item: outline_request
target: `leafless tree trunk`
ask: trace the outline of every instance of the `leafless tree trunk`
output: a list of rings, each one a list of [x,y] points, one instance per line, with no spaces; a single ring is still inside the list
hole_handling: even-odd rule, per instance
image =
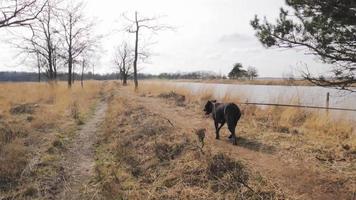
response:
[[[54,76],[54,80],[57,81],[57,70],[58,54],[56,47],[57,49],[56,45],[53,49],[53,54],[54,52],[53,57],[53,63],[52,61],[53,65],[53,70]]]
[[[85,66],[85,61],[83,58],[82,65],[81,78],[81,86],[83,89],[84,85],[83,87],[84,72]]]
[[[92,68],[93,72],[92,73],[92,80],[96,79],[95,78],[95,65],[93,65]]]
[[[64,23],[63,25],[65,32],[66,42],[68,46],[68,61],[67,59],[68,65],[68,87],[71,88],[72,84],[72,78],[73,60],[73,54],[72,50],[73,46],[73,16],[74,12],[68,11],[67,15],[69,22],[68,26],[66,28],[66,26]],[[69,33],[68,30],[67,30],[69,27]]]
[[[59,17],[60,22],[63,29],[62,34],[63,40],[65,41],[63,47],[64,51],[62,57],[66,58],[66,62],[68,66],[68,86],[70,89],[74,81],[74,76],[73,78],[74,70],[74,64],[82,54],[93,46],[96,42],[96,38],[93,38],[91,34],[94,23],[84,17],[83,12],[84,5],[82,1],[74,5],[70,5],[65,9],[63,11]]]
[[[134,78],[135,90],[139,89],[138,88],[137,70],[138,53],[138,47],[139,33],[140,27],[137,16],[137,12],[135,12],[135,23],[136,27],[135,36],[135,46],[134,63]]]
[[[40,56],[38,52],[36,54],[37,63],[38,73],[38,82],[41,82],[41,69]]]
[[[72,85],[74,85],[75,81],[75,77],[76,79],[75,74],[75,64],[73,64],[72,69],[72,76],[71,81],[72,79]]]
[[[126,27],[125,28],[127,32],[135,34],[135,42],[134,59],[133,63],[134,73],[134,77],[135,91],[137,91],[138,87],[138,79],[137,75],[138,69],[137,64],[138,66],[138,61],[140,53],[139,50],[139,34],[141,29],[147,29],[152,31],[155,32],[166,29],[171,29],[170,27],[165,25],[157,24],[159,17],[146,18],[144,17],[140,18],[137,11],[136,10],[134,20],[128,18],[128,17],[124,16],[127,21],[131,24]]]

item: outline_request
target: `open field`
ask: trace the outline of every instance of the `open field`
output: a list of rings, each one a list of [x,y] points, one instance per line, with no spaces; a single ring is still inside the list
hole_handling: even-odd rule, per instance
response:
[[[86,82],[83,90],[78,84],[69,91],[63,83],[53,86],[42,84],[2,84],[0,88],[0,129],[1,133],[0,142],[0,199],[324,199],[356,199],[356,137],[355,128],[350,121],[332,119],[321,113],[289,108],[272,108],[263,109],[253,106],[241,106],[243,116],[237,127],[238,146],[233,146],[228,139],[228,130],[224,127],[221,132],[221,140],[215,140],[213,121],[202,113],[202,106],[212,98],[210,90],[194,94],[181,88],[175,88],[161,82],[141,82],[139,91],[135,94],[131,86],[125,87],[116,82],[111,82]],[[221,101],[238,103],[240,99],[233,99],[227,95]],[[206,129],[205,134],[197,134],[202,127]]]

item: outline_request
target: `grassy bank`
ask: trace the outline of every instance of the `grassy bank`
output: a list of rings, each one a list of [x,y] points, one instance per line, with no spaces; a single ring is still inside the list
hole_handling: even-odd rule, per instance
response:
[[[231,157],[227,154],[213,152],[208,148],[203,148],[196,131],[192,134],[181,127],[173,125],[171,121],[165,117],[148,109],[134,97],[129,96],[129,90],[121,89],[111,99],[100,142],[97,148],[97,177],[95,181],[100,185],[100,191],[105,198],[110,199],[227,199],[282,199],[284,195],[259,174],[252,171],[237,159]]]
[[[25,199],[44,198],[51,193],[55,193],[59,177],[61,177],[62,169],[59,165],[62,153],[65,149],[67,144],[79,125],[85,122],[100,96],[99,94],[102,86],[101,82],[86,82],[83,89],[76,83],[72,89],[68,89],[66,83],[60,82],[57,84],[51,85],[44,83],[8,83],[0,85],[0,193],[0,198],[9,199]]]
[[[263,108],[251,105],[240,106],[243,113],[243,123],[246,127],[249,134],[262,141],[277,145],[287,149],[290,148],[308,153],[312,153],[322,160],[328,160],[330,161],[355,159],[356,149],[356,133],[353,120],[340,118],[334,119],[325,112],[320,112],[313,110],[307,110],[296,108],[271,107]],[[162,84],[159,82],[148,82],[141,86],[141,93],[156,96],[161,94],[170,92],[182,95],[184,95],[186,103],[196,105],[192,107],[198,112],[201,112],[201,109],[207,100],[214,99],[212,91],[204,90],[193,93],[185,88]],[[227,94],[218,101],[224,102],[233,102],[239,105],[240,99],[234,98]],[[292,98],[293,103],[299,101]],[[282,137],[277,133],[285,133]],[[356,169],[354,164],[351,169]]]
[[[353,198],[356,175],[355,171],[356,147],[355,132],[351,123],[344,121],[337,121],[317,112],[286,108],[272,108],[263,109],[253,106],[241,106],[243,117],[238,126],[238,150],[229,143],[219,143],[214,139],[212,122],[203,116],[202,108],[206,101],[212,98],[212,91],[202,91],[194,94],[183,88],[170,86],[161,82],[146,82],[141,84],[139,93],[133,93],[131,88],[121,88],[117,91],[113,91],[101,138],[97,147],[96,182],[102,195],[109,199],[273,199],[304,199]],[[226,95],[221,101],[238,103],[240,99],[233,99]],[[202,140],[200,128],[207,128]],[[227,134],[223,128],[222,135]],[[206,144],[202,147],[202,141]]]

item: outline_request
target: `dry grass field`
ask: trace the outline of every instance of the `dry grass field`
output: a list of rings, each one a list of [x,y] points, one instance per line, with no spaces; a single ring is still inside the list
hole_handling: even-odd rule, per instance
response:
[[[130,88],[121,88],[113,93],[97,150],[97,177],[94,181],[99,183],[98,189],[105,198],[112,199],[276,199],[355,199],[355,181],[356,137],[353,124],[347,121],[336,121],[322,113],[286,108],[273,108],[263,109],[253,106],[242,106],[243,117],[238,125],[237,134],[239,138],[237,148],[227,140],[228,132],[226,128],[222,130],[223,140],[216,141],[212,120],[203,115],[202,108],[206,101],[212,98],[211,92],[192,93],[186,90],[165,85],[160,82],[146,82],[141,85],[140,93],[133,93]],[[206,131],[203,139],[197,135],[197,131],[205,127]],[[227,96],[221,101],[240,102]],[[202,148],[201,140],[205,140]]]
[[[333,119],[321,112],[297,109],[271,107],[263,109],[255,106],[240,106],[243,114],[237,128],[238,145],[234,147],[228,139],[228,130],[224,127],[221,132],[221,140],[215,140],[214,126],[211,118],[204,115],[202,109],[207,100],[213,99],[211,91],[203,91],[194,94],[182,88],[170,86],[161,82],[141,82],[139,92],[133,92],[132,86],[124,87],[117,82],[86,82],[83,90],[77,83],[70,91],[64,83],[53,85],[30,83],[12,84],[1,84],[0,91],[0,199],[252,199],[346,199],[353,200],[356,196],[356,137],[355,128],[351,121]],[[239,103],[239,100],[226,96],[219,101]]]
[[[60,164],[62,154],[68,144],[69,144],[79,125],[85,123],[89,117],[99,98],[102,85],[100,82],[87,82],[83,89],[78,85],[74,86],[70,91],[65,83],[59,83],[55,85],[32,83],[2,83],[0,86],[0,199],[32,199],[36,197],[46,199],[56,193],[57,187],[61,187],[58,179],[61,175],[63,169]]]

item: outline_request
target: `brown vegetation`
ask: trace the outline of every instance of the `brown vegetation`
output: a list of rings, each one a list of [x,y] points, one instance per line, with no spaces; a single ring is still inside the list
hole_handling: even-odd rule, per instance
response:
[[[62,170],[58,163],[60,158],[77,126],[78,121],[84,122],[89,115],[99,96],[100,86],[100,82],[88,82],[87,88],[83,89],[79,86],[73,87],[70,91],[64,83],[60,83],[53,85],[32,83],[6,84],[1,84],[0,89],[0,189],[0,199],[24,199],[45,198],[49,197],[60,184],[56,181],[61,175]],[[72,117],[77,118],[74,121]]]
[[[296,134],[305,141],[304,145],[312,143],[310,146],[316,145],[324,147],[335,148],[347,145],[354,151],[356,150],[356,142],[355,129],[352,120],[339,118],[335,119],[330,116],[325,112],[321,112],[296,108],[267,107],[263,109],[260,107],[252,105],[245,105],[241,106],[244,117],[243,118],[248,124],[249,132],[254,131],[282,132],[290,134]],[[161,84],[154,82],[147,82],[142,88],[141,92],[153,96],[165,97],[168,98],[177,97],[186,99],[187,106],[191,107],[193,103],[199,105],[194,107],[198,113],[205,102],[214,98],[212,91],[206,90],[193,93],[179,86],[168,85],[164,86]],[[219,100],[219,101],[241,103],[240,99],[232,97],[228,94]],[[177,98],[172,98],[176,101]],[[262,135],[257,133],[255,134]]]
[[[232,158],[228,155],[213,152],[208,148],[201,148],[200,142],[202,138],[182,127],[177,125],[158,112],[154,112],[146,107],[147,105],[142,102],[134,95],[129,95],[128,91],[121,89],[114,97],[110,103],[100,142],[97,151],[97,181],[100,185],[102,194],[108,199],[222,199],[226,198],[231,199],[241,198],[246,199],[272,199],[283,198],[283,194],[272,190],[259,174],[252,172],[241,162]],[[177,96],[164,94],[160,96]]]
[[[0,197],[7,199],[41,199],[58,198],[65,190],[70,191],[78,180],[90,181],[84,191],[76,188],[76,195],[86,199],[252,199],[354,199],[356,149],[355,130],[352,122],[333,119],[324,113],[292,108],[241,106],[243,116],[237,127],[238,147],[234,146],[227,140],[228,130],[222,129],[222,141],[215,140],[212,120],[203,115],[202,108],[206,101],[212,98],[212,91],[202,91],[193,93],[182,88],[154,82],[145,82],[138,93],[133,93],[130,88],[121,87],[115,82],[103,84],[96,82],[88,82],[84,90],[78,85],[69,90],[63,82],[57,85],[35,84],[2,84],[0,91]],[[87,119],[93,111],[94,106],[99,99],[108,103],[107,111],[102,110],[101,115],[106,114],[104,124],[92,123]],[[90,161],[84,169],[96,169],[91,172],[84,170],[80,179],[68,173],[71,168],[82,169],[77,155],[83,154]],[[227,95],[220,101],[240,103],[239,99]],[[95,145],[95,160],[92,152],[87,154],[85,149],[93,149]],[[87,137],[90,131],[90,138],[97,138],[93,141]],[[75,140],[79,137],[89,140]]]
[[[291,108],[268,107],[263,109],[255,106],[241,106],[244,115],[238,126],[237,133],[239,140],[240,151],[250,154],[245,148],[278,158],[262,157],[258,156],[252,163],[257,171],[266,170],[270,171],[268,179],[278,185],[285,190],[290,198],[303,194],[305,198],[321,199],[344,198],[353,198],[356,181],[355,166],[356,139],[355,130],[352,120],[344,119],[335,119],[323,112]],[[171,96],[185,96],[185,106],[181,112],[168,102],[168,105],[173,106],[170,112],[159,105],[161,114],[166,112],[169,119],[174,123],[171,119],[182,120],[180,125],[188,129],[192,123],[197,128],[209,127],[210,121],[200,119],[195,120],[205,102],[213,97],[211,91],[202,91],[193,93],[182,88],[153,82],[148,82],[141,88],[141,96],[150,97],[155,97],[161,94],[176,94]],[[235,150],[231,150],[229,146],[224,145],[220,148],[214,143],[213,149],[226,152],[249,160],[256,155],[243,155]],[[227,102],[234,102],[238,104],[239,100],[228,95],[220,100]],[[295,185],[301,184],[301,188],[290,188],[289,181],[296,179],[295,172],[301,178],[293,181]],[[268,163],[272,166],[263,166]],[[205,121],[205,125],[200,125]],[[263,165],[259,166],[261,161]]]

